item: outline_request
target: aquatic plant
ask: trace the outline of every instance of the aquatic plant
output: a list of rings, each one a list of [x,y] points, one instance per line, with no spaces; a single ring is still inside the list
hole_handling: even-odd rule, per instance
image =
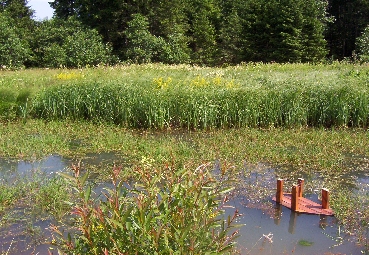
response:
[[[306,240],[302,239],[298,241],[298,244],[301,246],[312,246],[313,244],[313,242]]]
[[[22,176],[18,175],[7,177],[3,177],[0,181],[0,215],[7,212],[11,211],[12,208],[17,207],[25,207],[24,218],[27,210],[27,214],[35,215],[37,219],[44,216],[59,219],[63,217],[71,208],[64,202],[70,199],[70,190],[63,178],[58,177],[46,178],[44,173],[37,171]],[[0,221],[0,227],[2,224]],[[15,219],[19,221],[20,219]]]
[[[355,191],[345,188],[338,190],[332,197],[333,203],[332,205],[336,216],[342,226],[342,232],[355,237],[358,244],[362,246],[364,249],[363,253],[369,251],[369,212],[368,185],[364,184],[365,188],[363,185],[359,185],[359,189]]]
[[[103,198],[99,200],[93,199],[91,186],[87,184],[88,173],[82,174],[78,166],[73,166],[74,176],[62,174],[75,186],[79,199],[75,204],[72,213],[76,218],[75,224],[76,230],[67,234],[63,233],[58,226],[52,226],[54,237],[52,243],[64,254],[187,254],[230,254],[234,249],[234,240],[239,232],[231,229],[235,227],[235,219],[239,216],[237,210],[225,220],[221,218],[223,214],[223,207],[227,200],[226,193],[230,191],[229,181],[223,174],[218,181],[210,175],[209,164],[200,165],[195,171],[188,169],[175,169],[170,163],[160,168],[154,168],[150,158],[143,158],[140,165],[134,169],[133,178],[136,182],[132,185],[120,178],[121,167],[114,166],[112,173],[112,188],[105,188],[102,193]]]

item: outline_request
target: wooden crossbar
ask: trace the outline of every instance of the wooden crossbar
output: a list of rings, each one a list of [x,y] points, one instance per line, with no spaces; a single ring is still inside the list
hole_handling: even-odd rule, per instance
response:
[[[313,214],[328,215],[334,215],[333,211],[329,207],[329,191],[326,189],[322,189],[322,204],[319,204],[312,201],[303,197],[304,179],[300,178],[299,177],[297,185],[293,185],[291,193],[283,193],[283,187],[284,179],[277,179],[277,189],[276,196],[272,199],[279,204],[285,206],[293,211],[297,212]]]

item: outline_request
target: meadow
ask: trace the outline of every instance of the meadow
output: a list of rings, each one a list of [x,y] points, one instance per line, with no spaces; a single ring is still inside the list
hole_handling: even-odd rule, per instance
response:
[[[0,155],[5,158],[35,160],[54,153],[75,158],[76,162],[83,159],[86,153],[113,152],[122,156],[129,164],[119,172],[119,180],[146,179],[149,172],[154,180],[152,185],[142,187],[151,195],[142,197],[150,211],[164,210],[167,220],[181,222],[187,218],[173,218],[173,209],[167,204],[159,205],[151,193],[162,185],[160,178],[173,180],[168,193],[160,195],[176,194],[180,197],[183,191],[176,186],[177,175],[170,175],[167,169],[190,176],[187,171],[197,171],[198,166],[217,160],[221,162],[227,178],[236,179],[244,172],[247,164],[266,163],[276,169],[276,177],[291,180],[301,176],[313,180],[317,175],[333,194],[331,206],[336,210],[336,215],[350,233],[356,232],[362,245],[366,246],[369,220],[368,200],[365,194],[348,192],[341,187],[356,183],[355,175],[368,169],[369,141],[367,131],[369,106],[368,99],[369,66],[346,63],[316,64],[273,64],[251,63],[232,67],[212,68],[184,65],[172,66],[156,64],[101,67],[70,70],[66,69],[41,69],[14,71],[4,71],[0,73]],[[55,192],[66,195],[70,187],[77,184],[81,177],[71,170],[71,178],[54,180],[44,183],[39,178],[14,185],[2,181],[1,213],[5,216],[8,209],[17,204],[27,193],[32,203],[55,213],[54,218],[59,218],[70,210],[72,205],[76,208],[85,208],[95,203],[90,200],[89,188],[82,185],[76,187],[65,200],[70,200],[77,195],[77,200],[69,205],[55,203]],[[113,222],[101,221],[97,212],[89,220],[92,225],[84,224],[82,215],[80,225],[86,229],[85,236],[89,241],[90,228],[101,228],[96,237],[99,241],[117,237],[106,236],[102,228],[121,228]],[[164,223],[165,234],[174,244],[182,242],[183,246],[171,246],[164,243],[152,243],[151,249],[164,249],[168,252],[186,247],[181,236],[185,232],[175,238],[176,229],[166,229]],[[202,244],[220,248],[216,252],[228,252],[232,239],[226,242],[224,238],[225,232],[220,231],[218,236],[212,235]],[[193,184],[193,180],[186,179],[187,189],[202,190],[204,183],[212,183],[213,190],[225,190],[220,188],[231,184],[214,183],[210,173],[203,169],[204,182]],[[196,216],[209,220],[208,231],[220,226],[212,221],[215,212],[221,214],[215,203]],[[97,178],[102,181],[110,180],[112,176],[112,166],[91,167],[90,173],[98,173]],[[126,197],[121,200],[123,208],[129,208],[138,218],[141,204]],[[207,201],[219,201],[216,193],[199,192],[203,204]],[[192,231],[196,240],[205,234],[194,230],[202,228],[194,222]],[[199,201],[186,198],[189,208],[199,207]],[[147,226],[154,226],[162,217],[155,214]],[[107,197],[116,198],[121,190],[113,188]],[[104,204],[106,215],[115,210],[112,205]],[[148,231],[148,241],[160,234]],[[60,240],[59,247],[66,247],[68,240]],[[131,234],[138,236],[143,235],[131,227]],[[33,190],[46,190],[46,192],[30,192]],[[50,199],[41,196],[52,194]],[[80,249],[88,249],[81,244]],[[116,179],[114,185],[121,183]]]

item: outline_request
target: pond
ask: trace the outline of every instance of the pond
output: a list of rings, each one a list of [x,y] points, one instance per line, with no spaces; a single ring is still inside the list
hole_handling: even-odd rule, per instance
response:
[[[227,205],[226,214],[233,214],[236,208],[242,216],[238,219],[238,223],[243,225],[239,230],[238,247],[241,254],[353,254],[361,254],[363,247],[356,245],[355,240],[352,236],[345,235],[335,217],[303,214],[295,213],[285,207],[277,205],[270,199],[275,191],[276,173],[274,169],[262,164],[248,168],[243,182],[239,184],[233,197]],[[46,254],[49,246],[46,242],[50,237],[49,226],[53,222],[49,219],[44,219],[27,218],[24,208],[20,206],[14,209],[13,218],[23,219],[1,228],[0,229],[0,254]],[[36,171],[42,171],[48,176],[53,176],[56,172],[63,171],[72,164],[73,160],[56,155],[52,155],[39,161],[29,162],[0,159],[0,178],[9,178],[16,176],[27,175]],[[120,158],[112,153],[89,155],[83,162],[90,165],[97,164],[111,164]],[[319,200],[315,193],[305,195],[313,200]],[[360,176],[359,181],[368,183],[369,179],[364,176]],[[214,169],[217,170],[217,162]]]
[[[232,201],[233,206],[238,209],[242,216],[238,221],[244,225],[240,230],[240,236],[237,240],[241,254],[256,254],[260,255],[269,254],[304,254],[308,255],[313,254],[361,254],[362,247],[355,245],[355,240],[350,237],[345,235],[337,223],[335,217],[304,214],[295,213],[283,206],[274,205],[273,212],[269,211],[242,206],[242,201]]]

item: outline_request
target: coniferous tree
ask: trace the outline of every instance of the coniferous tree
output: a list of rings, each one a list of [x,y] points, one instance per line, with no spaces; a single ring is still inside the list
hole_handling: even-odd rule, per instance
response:
[[[0,11],[3,12],[7,12],[10,18],[11,17],[18,26],[18,23],[21,27],[25,27],[29,28],[30,24],[31,26],[33,25],[32,18],[34,14],[34,12],[28,5],[28,1],[26,0],[1,0],[0,3]]]
[[[329,22],[329,18],[327,12],[327,2],[323,1],[310,0],[306,0],[301,2],[301,6],[302,12],[304,17],[302,25],[302,62],[315,62],[320,60],[327,56],[328,52],[327,42],[324,37],[326,27]]]
[[[221,20],[219,33],[219,37],[220,63],[240,63],[245,59],[243,55],[243,50],[245,47],[245,42],[243,34],[244,26],[244,22],[243,15],[245,6],[243,0],[239,0],[229,1],[219,0],[218,2],[221,9],[221,13],[222,15],[220,19]]]
[[[260,61],[294,62],[307,61],[315,61],[325,56],[325,42],[323,37],[324,23],[319,18],[320,12],[326,13],[324,9],[318,9],[319,6],[314,4],[317,0],[283,0],[279,1],[259,0],[249,1],[244,15],[245,19],[244,36],[246,42],[245,53],[245,60]],[[315,51],[311,51],[313,47]]]
[[[51,6],[54,10],[54,15],[59,18],[63,19],[67,19],[68,17],[73,16],[77,13],[77,4],[76,0],[54,0],[53,2],[49,2],[50,8]]]
[[[190,42],[190,47],[192,51],[192,62],[200,64],[212,64],[216,63],[217,53],[217,40],[216,42],[217,32],[216,25],[220,16],[220,9],[217,5],[215,0],[191,0],[188,14],[190,26],[189,30]]]
[[[356,38],[359,37],[369,23],[369,0],[329,0],[329,8],[328,10],[329,14],[333,16],[334,20],[333,22],[329,24],[326,37],[328,42],[330,52],[329,53],[330,56],[335,59],[342,59],[346,57],[351,57],[356,48]]]
[[[139,14],[146,18],[147,25],[145,29],[151,39],[156,38],[152,56],[149,60],[170,63],[190,62],[200,64],[238,63],[242,61],[275,61],[282,62],[317,61],[326,55],[326,43],[324,39],[326,7],[325,0],[230,0],[174,0],[170,1],[136,0],[125,1],[115,0],[102,0],[98,1],[84,0],[55,0],[52,4],[55,8],[55,15],[62,18],[73,15],[86,26],[96,29],[103,37],[106,42],[110,42],[113,46],[114,52],[119,55],[122,60],[132,59],[132,41],[134,37],[127,37],[130,23],[135,15]]]

